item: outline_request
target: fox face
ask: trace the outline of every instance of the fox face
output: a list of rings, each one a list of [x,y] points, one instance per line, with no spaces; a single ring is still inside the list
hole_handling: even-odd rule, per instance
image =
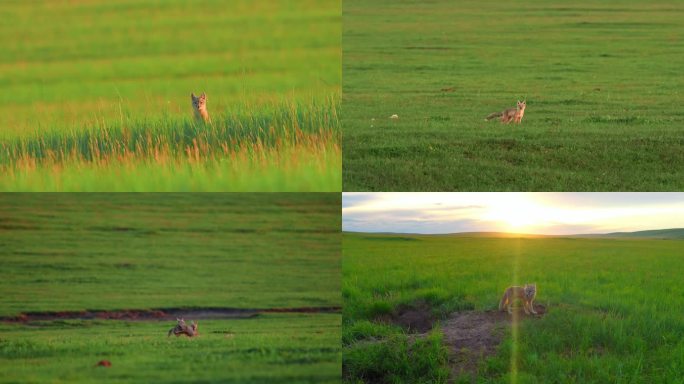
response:
[[[526,101],[517,101],[518,110],[519,109],[525,109],[526,105]]]
[[[192,102],[194,110],[206,109],[206,104],[207,98],[205,93],[203,92],[199,97],[195,96],[193,92],[191,95]]]
[[[533,299],[536,295],[536,284],[526,284],[524,287],[524,292],[525,296],[528,300]]]
[[[208,113],[206,104],[207,102],[207,95],[203,92],[198,98],[193,92],[191,95],[192,102],[194,114],[196,119],[203,122],[208,123],[211,121]]]

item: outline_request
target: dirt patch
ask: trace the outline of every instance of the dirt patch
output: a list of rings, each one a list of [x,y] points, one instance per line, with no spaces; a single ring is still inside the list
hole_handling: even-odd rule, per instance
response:
[[[451,354],[450,360],[452,371],[452,379],[467,374],[474,375],[479,361],[484,358],[493,355],[504,337],[507,328],[511,326],[514,319],[527,319],[540,318],[546,314],[546,308],[542,305],[535,304],[536,315],[526,315],[522,308],[514,308],[512,315],[504,311],[495,310],[482,312],[476,311],[467,311],[454,313],[440,325],[444,335],[444,343],[449,347]]]
[[[100,367],[98,366],[105,367],[111,367],[111,362],[107,360],[100,360],[96,365],[96,367]]]
[[[408,332],[413,333],[424,333],[431,330],[436,319],[427,303],[420,302],[411,306],[400,306],[392,314],[384,315],[377,317],[376,321],[384,323],[388,323],[400,326]]]
[[[48,312],[33,312],[21,313],[16,316],[0,317],[0,321],[9,322],[20,322],[62,320],[69,319],[89,320],[96,319],[109,319],[133,321],[152,321],[156,320],[163,321],[174,320],[178,318],[190,318],[198,320],[209,319],[248,318],[255,317],[262,313],[337,313],[341,312],[341,307],[301,307],[299,308],[277,308],[255,309],[215,308],[175,308],[128,310],[114,310],[108,311],[98,310]]]

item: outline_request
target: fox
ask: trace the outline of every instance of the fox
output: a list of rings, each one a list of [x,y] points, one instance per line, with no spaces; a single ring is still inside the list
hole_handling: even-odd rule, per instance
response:
[[[191,93],[192,104],[195,118],[198,121],[202,121],[206,123],[210,123],[211,121],[210,117],[208,113],[206,104],[207,102],[207,95],[203,92],[198,98],[195,94]]]
[[[506,289],[499,304],[499,310],[502,311],[507,308],[508,313],[512,315],[512,307],[513,301],[517,298],[523,301],[523,306],[525,313],[529,315],[531,313],[536,315],[537,313],[534,309],[533,302],[537,293],[536,283],[526,284],[523,286],[511,286]]]
[[[183,318],[177,319],[177,325],[173,328],[168,331],[167,337],[174,333],[177,337],[181,335],[185,335],[189,337],[199,336],[198,327],[198,322],[193,321],[189,327],[185,322]]]
[[[496,117],[501,117],[500,120],[503,123],[509,123],[512,121],[515,123],[520,124],[525,112],[526,105],[526,101],[517,101],[517,107],[507,109],[501,112],[496,112],[489,115],[485,118],[485,121],[488,121]]]

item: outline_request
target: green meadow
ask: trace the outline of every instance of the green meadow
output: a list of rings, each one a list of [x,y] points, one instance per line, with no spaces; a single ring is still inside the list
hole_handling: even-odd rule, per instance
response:
[[[341,187],[340,125],[338,117],[341,76],[341,3],[309,1],[204,1],[196,4],[173,0],[127,1],[112,3],[101,1],[4,2],[0,7],[2,41],[0,47],[0,138],[0,190],[23,191],[194,191],[339,191]],[[207,93],[211,125],[193,121],[190,94]]]
[[[175,324],[171,322],[124,322],[115,320],[89,321],[72,320],[21,326],[0,324],[0,360],[1,382],[32,383],[114,382],[118,383],[153,382],[186,383],[340,383],[339,314],[291,315],[263,315],[258,319],[214,320],[200,321],[200,336],[194,339],[167,337],[165,332]],[[111,367],[96,367],[99,360],[111,361]]]
[[[333,193],[261,194],[233,193],[225,194],[0,194],[0,244],[3,266],[0,272],[0,316],[11,317],[33,312],[183,308],[192,309],[215,308],[260,309],[314,308],[312,313],[269,313],[246,319],[199,319],[199,338],[167,337],[167,331],[175,325],[173,321],[109,320],[32,320],[21,322],[0,322],[0,382],[185,382],[286,383],[340,382],[340,317],[338,313],[316,313],[315,308],[340,307],[340,195]],[[109,360],[113,365],[108,368],[94,366],[101,360]]]
[[[367,1],[349,0],[343,4],[343,125],[344,189],[375,191],[615,191],[681,190],[684,186],[684,143],[681,129],[684,119],[680,104],[683,79],[680,68],[683,4],[669,1],[530,1],[511,3],[471,1]],[[485,115],[516,106],[516,100],[527,100],[527,108],[521,125],[484,122]]]
[[[485,312],[498,310],[498,303],[506,286],[536,282],[538,290],[536,303],[545,306],[546,312],[542,318],[523,317],[517,327],[505,326],[503,339],[492,355],[473,360],[475,383],[679,383],[684,365],[684,288],[681,283],[684,265],[681,261],[682,240],[622,238],[519,238],[406,235],[379,235],[344,233],[343,238],[343,369],[345,383],[428,383],[471,382],[470,374],[452,375],[453,357],[445,340],[443,327],[448,316],[463,311]],[[436,320],[427,338],[418,339],[405,329],[384,320],[395,315],[399,308],[427,307]]]

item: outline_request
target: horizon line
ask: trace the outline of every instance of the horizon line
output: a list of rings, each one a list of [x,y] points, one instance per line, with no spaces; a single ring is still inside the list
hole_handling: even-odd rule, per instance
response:
[[[538,236],[561,237],[583,236],[598,235],[622,234],[644,232],[674,230],[684,230],[684,227],[669,227],[665,228],[660,228],[640,230],[626,231],[601,232],[589,233],[563,234],[526,233],[522,232],[496,231],[474,231],[452,232],[441,232],[429,233],[407,232],[385,231],[366,231],[342,230],[343,233],[377,234],[417,235],[435,235],[439,236],[450,235],[477,234],[502,234],[526,236]]]

